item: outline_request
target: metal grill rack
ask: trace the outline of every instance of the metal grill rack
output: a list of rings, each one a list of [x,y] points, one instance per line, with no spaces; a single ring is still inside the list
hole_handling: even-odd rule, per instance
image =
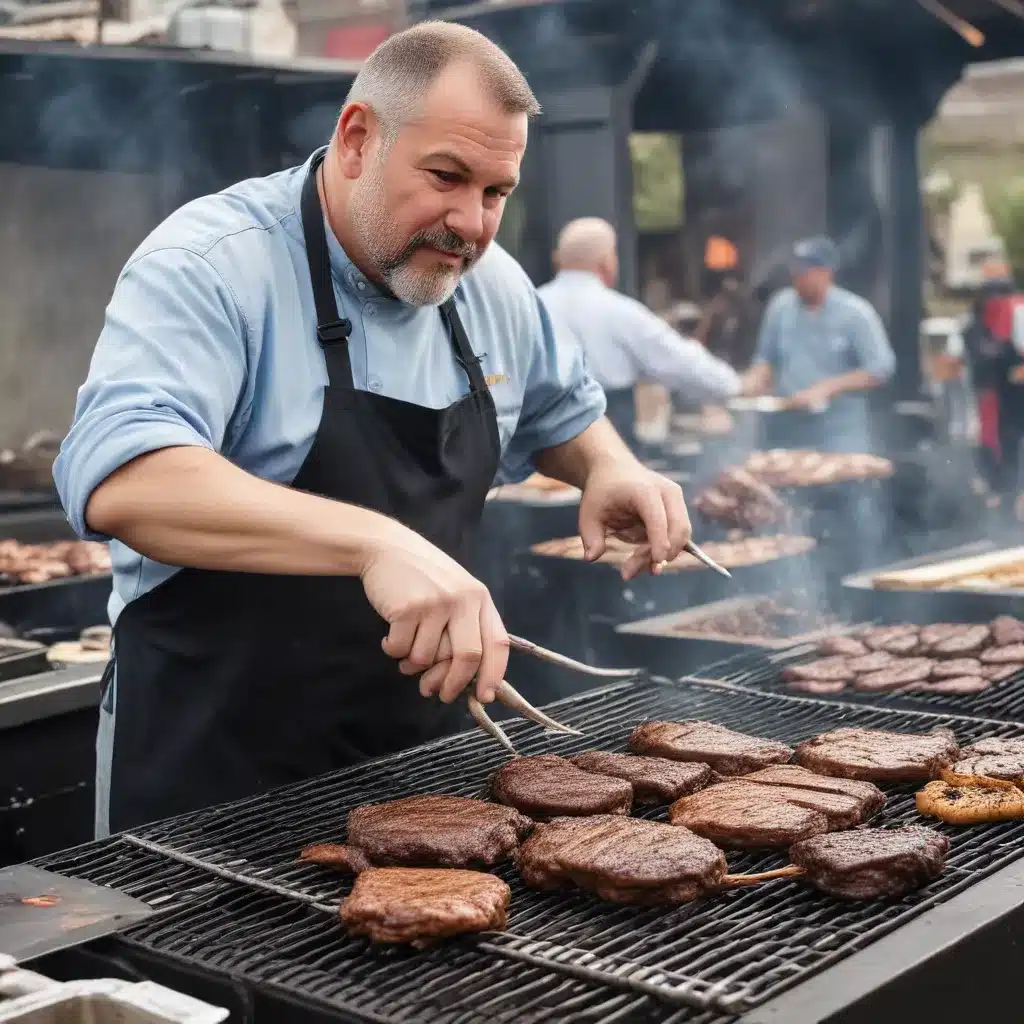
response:
[[[861,693],[850,687],[835,695],[823,695],[820,699],[883,707],[971,716],[1024,723],[1024,669],[1007,679],[995,683],[981,693],[958,695],[927,693]],[[685,678],[692,678],[728,682],[747,689],[776,694],[789,694],[793,692],[781,675],[785,667],[810,661],[822,657],[812,646],[804,645],[780,652],[747,652],[716,662]]]
[[[344,934],[334,917],[351,881],[326,869],[295,861],[304,843],[343,839],[346,812],[359,804],[422,792],[480,795],[505,755],[482,735],[466,734],[228,806],[186,815],[127,835],[46,858],[38,863],[60,872],[116,887],[155,905],[164,912],[126,934],[130,943],[156,954],[224,972],[255,986],[266,986],[373,1021],[596,1021],[719,1022],[754,1006],[846,957],[1024,855],[1024,822],[960,830],[936,824],[953,842],[947,870],[936,882],[898,902],[839,902],[794,881],[723,893],[681,908],[652,910],[606,904],[580,892],[538,893],[523,888],[510,867],[501,872],[513,887],[513,903],[508,930],[423,953],[378,950]],[[751,692],[723,684],[673,684],[651,681],[605,687],[552,705],[557,717],[586,731],[585,739],[556,739],[519,720],[508,726],[521,753],[570,753],[593,747],[622,750],[631,727],[647,718],[700,718],[793,743],[841,724],[917,732],[945,724],[964,742],[986,735],[1024,735],[1024,726]],[[897,825],[918,820],[911,788],[890,788],[887,806],[873,824]],[[777,855],[730,856],[731,871],[767,870],[785,862]],[[560,990],[568,1001],[551,1011],[530,1003],[531,984],[542,1002]],[[509,1017],[480,1015],[491,992],[503,1001]]]

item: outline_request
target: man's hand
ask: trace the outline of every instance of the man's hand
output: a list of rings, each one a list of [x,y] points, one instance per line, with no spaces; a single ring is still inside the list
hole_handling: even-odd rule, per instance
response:
[[[587,559],[592,562],[602,556],[609,535],[640,546],[621,568],[623,579],[630,580],[648,568],[655,574],[660,573],[662,564],[676,558],[691,538],[692,530],[681,488],[675,483],[647,469],[630,457],[595,464],[587,479],[580,504],[579,527]]]
[[[441,550],[412,531],[401,527],[369,557],[361,575],[366,595],[377,612],[390,624],[390,632],[381,644],[386,654],[400,661],[400,670],[407,675],[421,675],[419,685],[422,696],[440,695],[441,700],[451,704],[476,675],[476,694],[482,702],[492,701],[507,667],[509,639],[487,588]]]
[[[826,380],[792,395],[788,401],[792,409],[814,412],[824,411],[833,397],[832,388]]]

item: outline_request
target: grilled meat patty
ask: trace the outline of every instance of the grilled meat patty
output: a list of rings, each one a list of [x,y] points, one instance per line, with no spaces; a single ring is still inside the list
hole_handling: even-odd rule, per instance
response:
[[[639,804],[667,804],[706,785],[711,777],[711,769],[707,764],[673,761],[669,759],[600,751],[590,751],[567,758],[577,767],[586,772],[623,779],[632,785],[635,802]]]
[[[789,852],[792,863],[805,870],[807,881],[819,890],[834,896],[855,899],[897,898],[932,881],[943,872],[950,844],[946,837],[922,826],[908,826],[896,829],[862,829],[816,836],[792,845]]]
[[[871,782],[822,776],[797,765],[788,764],[772,766],[742,777],[742,782],[838,794],[856,799],[860,806],[860,814],[856,823],[866,821],[881,809],[886,799],[884,793]]]
[[[958,774],[982,776],[1016,782],[1024,777],[1024,739],[991,737],[977,741],[962,750],[960,759],[953,766],[952,770]]]
[[[848,666],[855,674],[860,675],[878,671],[897,663],[898,659],[893,655],[884,651],[873,651],[861,657],[849,659]]]
[[[728,776],[744,774],[772,764],[789,762],[793,753],[792,748],[777,741],[747,735],[710,722],[694,720],[681,722],[652,721],[644,723],[633,730],[628,742],[629,749],[635,753],[664,757],[675,760],[708,764],[717,773]]]
[[[1007,664],[982,664],[981,669],[981,673],[982,677],[994,683],[1006,680],[1024,669],[1024,663],[1009,663]]]
[[[962,676],[981,675],[982,671],[982,663],[975,658],[956,658],[951,660],[935,661],[932,666],[931,679],[938,680]]]
[[[854,681],[854,689],[864,692],[886,692],[898,689],[909,684],[926,680],[931,674],[934,663],[930,658],[915,657],[894,660],[893,663],[877,671],[860,675]]]
[[[750,784],[738,779],[717,784],[695,794],[680,799],[671,806],[669,819],[672,826],[682,826],[717,843],[733,847],[764,848],[786,846],[791,843],[829,830],[829,819],[824,811],[789,798],[781,789]]]
[[[820,774],[878,782],[923,781],[937,777],[941,768],[950,766],[958,757],[957,739],[949,729],[938,728],[924,734],[910,734],[855,728],[839,728],[803,742],[796,747],[796,761],[805,767]]]
[[[833,682],[811,679],[791,681],[787,686],[792,691],[818,695],[831,694],[843,692],[846,688],[846,682],[841,681]]]
[[[930,681],[914,683],[906,687],[906,692],[916,692],[959,695],[964,695],[982,692],[990,688],[992,683],[979,675],[964,675]]]
[[[862,656],[868,654],[868,648],[863,642],[851,636],[845,635],[837,635],[823,640],[818,648],[823,655],[836,655],[852,657]]]
[[[1014,643],[1001,646],[994,646],[982,651],[979,657],[980,661],[985,664],[999,664],[999,665],[1024,662],[1024,643]]]
[[[990,627],[993,641],[997,646],[1004,646],[1024,643],[1024,622],[1012,616],[1004,615],[993,620]]]
[[[323,842],[306,847],[300,856],[305,860],[359,872],[373,866],[440,867],[491,867],[515,854],[520,840],[531,830],[532,822],[513,808],[459,796],[423,795],[355,808],[348,815],[348,840],[345,846]]]
[[[789,681],[801,681],[810,680],[830,682],[844,682],[853,680],[856,674],[850,666],[850,658],[842,655],[834,655],[829,657],[797,665],[790,666],[783,670],[782,679]]]
[[[726,857],[713,843],[683,828],[645,820],[611,815],[599,815],[590,817],[560,818],[539,826],[522,847],[519,865],[524,882],[531,887],[545,890],[556,889],[568,883],[593,892],[607,901],[645,905],[679,905],[716,889],[727,871]]]
[[[633,787],[624,779],[584,771],[567,759],[553,755],[541,755],[530,757],[517,757],[498,770],[491,782],[491,791],[495,799],[539,820],[562,816],[581,816],[599,814],[628,814],[633,800]]]
[[[991,640],[991,631],[987,625],[970,625],[940,640],[931,647],[929,654],[936,657],[957,657],[974,654],[982,650]]]
[[[474,932],[503,929],[506,925],[511,893],[507,884],[495,876],[481,872],[453,869],[373,868],[360,874],[350,895],[340,905],[340,918],[350,933],[367,936],[379,942],[392,943],[416,942]]]

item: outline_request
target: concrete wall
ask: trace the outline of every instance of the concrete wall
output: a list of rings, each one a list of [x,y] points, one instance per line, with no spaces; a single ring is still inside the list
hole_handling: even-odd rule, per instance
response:
[[[39,428],[65,432],[72,415],[77,389],[84,380],[114,282],[126,259],[161,217],[159,180],[149,176],[36,168],[0,163],[0,326],[0,447],[17,445]]]

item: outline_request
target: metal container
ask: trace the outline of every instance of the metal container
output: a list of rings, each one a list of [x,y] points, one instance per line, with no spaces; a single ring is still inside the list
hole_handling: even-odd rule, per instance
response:
[[[0,622],[8,623],[21,633],[44,627],[80,632],[89,627],[107,622],[107,605],[112,589],[112,575],[104,574],[95,576],[76,576],[35,585],[25,585],[0,588]]]
[[[46,645],[35,641],[12,639],[0,639],[0,682],[20,677],[32,675],[49,670]]]
[[[217,1024],[227,1019],[229,1012],[151,982],[131,983],[109,979],[60,983],[33,972],[18,968],[11,958],[0,955],[0,1022],[16,1024],[161,1024],[168,1021],[177,1024]]]

